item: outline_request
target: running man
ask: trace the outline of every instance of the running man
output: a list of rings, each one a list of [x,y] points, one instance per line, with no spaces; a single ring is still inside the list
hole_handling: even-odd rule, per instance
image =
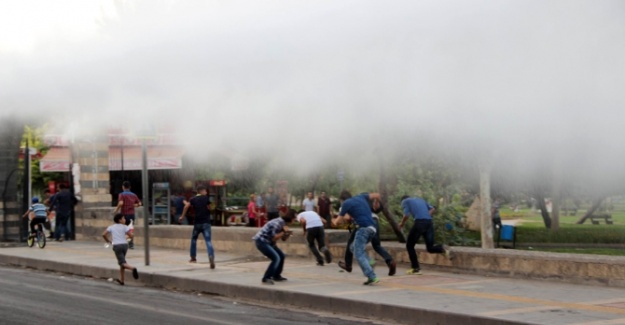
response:
[[[308,243],[308,247],[315,257],[317,261],[317,265],[322,266],[324,265],[324,260],[319,252],[323,252],[325,258],[325,262],[329,264],[332,260],[332,256],[325,244],[325,238],[324,225],[326,221],[319,216],[315,211],[302,211],[297,215],[297,219],[301,224]],[[315,247],[315,240],[317,245]]]
[[[345,220],[353,220],[358,227],[355,234],[354,241],[350,248],[359,264],[363,273],[367,278],[363,285],[372,285],[378,283],[379,280],[369,262],[369,259],[365,250],[366,245],[371,242],[376,233],[375,223],[373,219],[369,202],[371,200],[380,199],[380,193],[365,193],[352,197],[351,193],[347,191],[343,191],[340,195],[341,207],[339,214],[333,221],[333,225],[337,226]]]
[[[396,263],[392,257],[384,247],[382,247],[380,237],[379,218],[377,214],[378,213],[382,212],[383,208],[382,203],[377,199],[373,201],[371,206],[372,216],[375,223],[376,233],[370,242],[375,252],[383,258],[389,269],[388,275],[392,276],[396,274]],[[348,239],[347,248],[345,251],[345,262],[341,261],[338,262],[339,267],[347,272],[351,272],[352,270],[353,253],[349,249],[353,242],[355,237],[355,229],[350,228],[350,238]]]
[[[444,254],[446,258],[450,258],[450,251],[446,249],[441,245],[434,245],[434,230],[432,218],[432,214],[435,212],[435,208],[422,198],[418,197],[410,197],[406,195],[401,198],[401,205],[404,215],[399,225],[401,229],[409,216],[413,216],[414,222],[407,239],[406,247],[411,263],[411,269],[407,270],[406,274],[422,275],[417,254],[414,246],[422,235],[424,238],[428,253]]]
[[[137,195],[130,191],[131,185],[127,180],[122,183],[122,192],[118,196],[118,204],[112,214],[116,214],[121,211],[125,218],[125,224],[129,225],[131,221],[135,224],[135,208],[142,206],[142,204]],[[129,243],[129,249],[134,249],[134,241],[132,237]]]

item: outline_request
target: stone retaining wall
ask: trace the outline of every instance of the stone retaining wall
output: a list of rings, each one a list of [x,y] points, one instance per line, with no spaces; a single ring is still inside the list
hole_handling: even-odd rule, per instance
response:
[[[489,274],[526,279],[544,279],[571,283],[590,284],[600,284],[612,286],[625,287],[625,257],[540,252],[505,249],[487,249],[464,247],[452,247],[454,257],[451,261],[438,254],[428,254],[423,245],[416,245],[422,269],[441,269],[466,273]],[[257,232],[258,228],[238,227],[212,227],[212,242],[216,250],[244,254],[258,254],[251,237]],[[112,208],[90,208],[84,210],[81,216],[77,216],[77,239],[101,240],[101,232],[112,223]],[[187,250],[189,249],[192,226],[166,225],[150,226],[150,246]],[[294,228],[294,237],[278,244],[286,254],[313,258],[308,248],[300,228]],[[326,232],[327,243],[336,261],[343,259],[346,244],[349,234],[344,230],[330,230]],[[399,264],[409,265],[409,259],[404,245],[396,242],[382,242],[384,246]],[[135,243],[140,247],[143,242],[143,229],[140,217],[135,233]],[[205,253],[202,235],[198,243],[198,257]],[[368,251],[369,255],[379,260],[379,256],[372,251],[369,244]]]

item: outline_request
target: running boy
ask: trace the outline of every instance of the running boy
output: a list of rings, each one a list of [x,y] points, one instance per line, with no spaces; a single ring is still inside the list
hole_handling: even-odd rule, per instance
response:
[[[125,257],[129,247],[126,238],[126,234],[132,239],[133,234],[125,223],[126,222],[124,214],[116,214],[114,217],[115,224],[110,226],[103,232],[102,236],[107,243],[112,243],[114,252],[120,267],[120,278],[115,281],[121,285],[124,285],[125,269],[132,270],[133,279],[138,279],[138,273],[137,268],[132,266],[126,262]],[[109,239],[109,233],[111,234],[112,240]]]

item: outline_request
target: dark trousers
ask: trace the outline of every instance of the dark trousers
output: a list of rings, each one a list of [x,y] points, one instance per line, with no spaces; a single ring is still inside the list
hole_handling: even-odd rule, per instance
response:
[[[445,251],[441,245],[434,245],[434,229],[432,219],[416,219],[414,222],[407,239],[406,246],[411,263],[411,267],[414,269],[420,269],[417,254],[415,248],[415,246],[421,236],[424,237],[425,242],[428,253],[444,253]]]
[[[380,233],[379,229],[379,225],[378,220],[374,219],[375,224],[376,232],[371,241],[372,247],[376,253],[382,257],[388,266],[393,260],[392,256],[381,246],[381,242],[379,233]],[[353,254],[350,249],[355,237],[356,230],[351,230],[351,234],[347,244],[347,248],[345,252],[345,263],[347,267],[351,267],[353,260]]]
[[[323,259],[319,251],[325,252],[327,249],[325,246],[325,234],[324,229],[321,225],[320,227],[315,227],[306,229],[306,238],[308,243],[308,247],[315,257],[318,263],[323,264]],[[317,247],[315,244],[316,241]]]
[[[58,240],[61,238],[61,234],[65,239],[69,239],[69,232],[67,228],[68,221],[69,219],[69,215],[65,215],[57,213],[55,219],[55,239]]]
[[[272,220],[278,218],[279,216],[279,212],[277,211],[273,212],[268,212],[267,215],[268,220]]]

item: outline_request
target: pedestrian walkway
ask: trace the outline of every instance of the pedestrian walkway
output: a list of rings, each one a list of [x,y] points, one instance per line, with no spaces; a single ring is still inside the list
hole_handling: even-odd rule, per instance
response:
[[[364,278],[356,264],[353,273],[342,272],[336,263],[318,267],[313,259],[287,258],[284,274],[288,281],[269,285],[261,284],[261,277],[269,261],[254,251],[247,255],[216,251],[216,269],[211,271],[206,254],[198,253],[198,263],[188,263],[188,251],[157,248],[150,249],[150,266],[144,266],[144,249],[138,245],[135,250],[130,250],[127,256],[128,262],[139,267],[140,275],[138,282],[127,276],[126,285],[145,285],[204,292],[241,300],[315,309],[365,318],[404,324],[566,324],[625,324],[625,290],[604,287],[459,274],[428,270],[427,264],[423,266],[423,275],[405,275],[407,265],[398,266],[397,276],[388,277],[386,265],[375,268],[381,280],[376,286],[363,286]],[[101,278],[113,278],[119,274],[113,252],[101,243],[86,241],[71,241],[62,243],[52,242],[44,249],[21,247],[0,247],[0,263]]]

